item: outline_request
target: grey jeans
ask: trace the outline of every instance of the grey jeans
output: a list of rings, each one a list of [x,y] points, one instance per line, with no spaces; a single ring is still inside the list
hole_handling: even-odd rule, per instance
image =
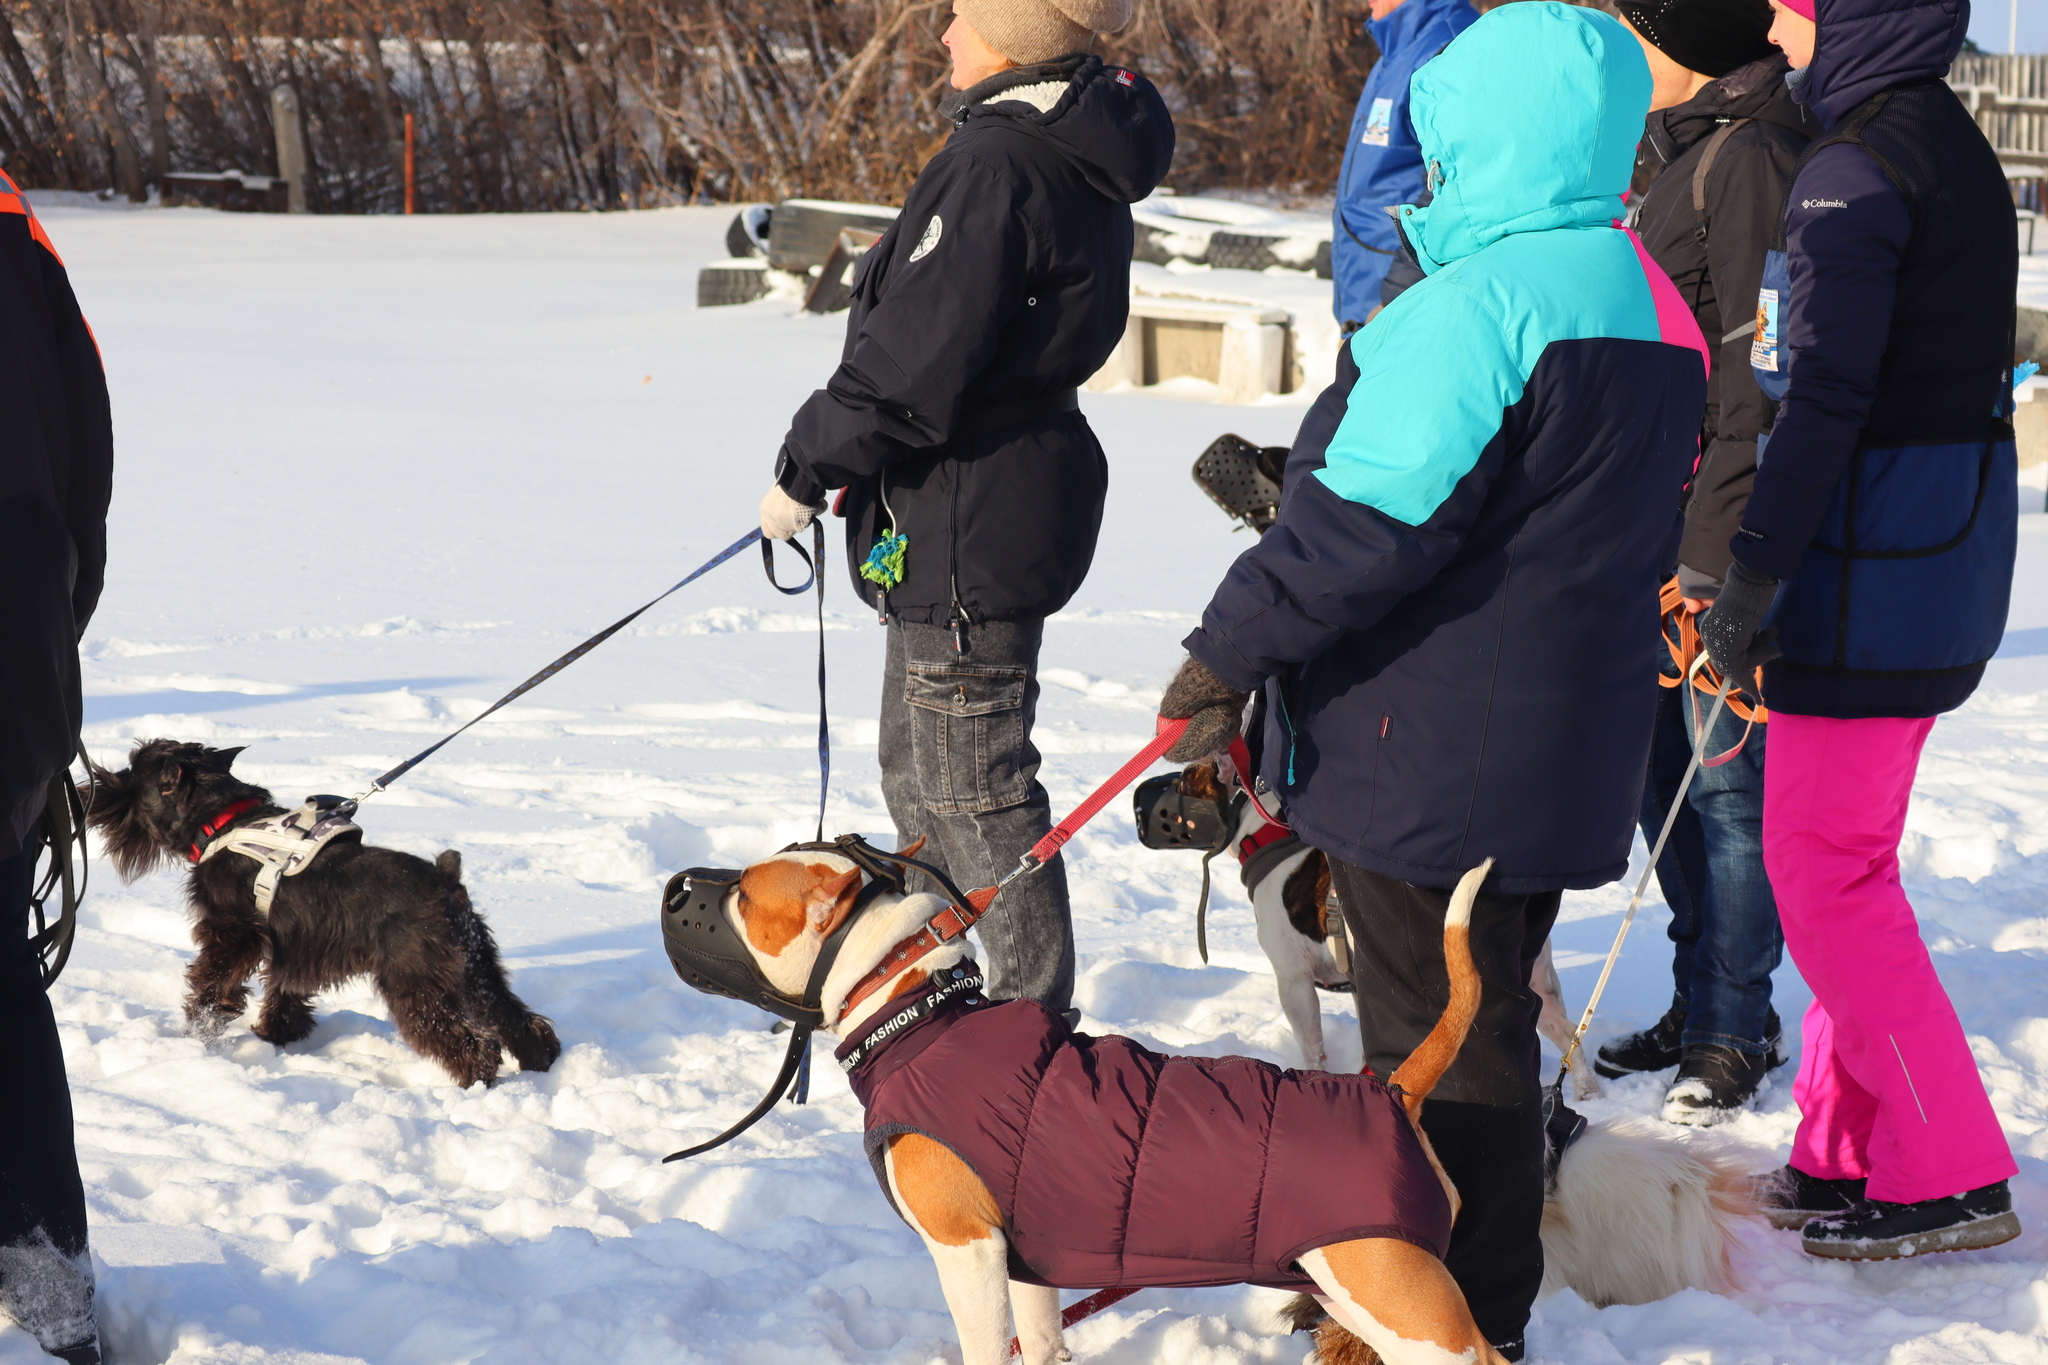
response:
[[[883,793],[903,848],[921,836],[928,840],[920,858],[944,869],[963,893],[997,882],[1051,827],[1048,795],[1036,779],[1041,756],[1030,740],[1039,688],[1036,675],[1043,620],[991,621],[964,627],[965,651],[956,653],[949,628],[890,620],[878,741]],[[1057,858],[1007,888],[975,930],[982,944],[988,996],[993,999],[1035,999],[1057,1014],[1069,1008],[1075,973],[1075,951],[1063,859]],[[922,874],[914,875],[911,889],[944,893]]]

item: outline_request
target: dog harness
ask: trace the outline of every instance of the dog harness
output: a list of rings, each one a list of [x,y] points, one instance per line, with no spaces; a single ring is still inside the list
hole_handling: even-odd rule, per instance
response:
[[[1296,1291],[1314,1288],[1294,1262],[1309,1250],[1359,1238],[1398,1238],[1442,1256],[1451,1230],[1450,1204],[1396,1092],[1375,1076],[1288,1070],[1244,1057],[1164,1056],[1125,1038],[1079,1034],[1036,1002],[934,998],[980,982],[972,961],[959,981],[940,980],[849,1034],[836,1052],[865,1111],[866,1150],[886,1196],[886,1143],[897,1134],[918,1133],[940,1142],[969,1165],[995,1198],[1007,1231],[1011,1279],[1066,1288],[1255,1284]]]
[[[202,830],[203,847],[195,843],[192,862],[205,862],[224,850],[238,853],[260,863],[254,886],[257,913],[267,919],[280,878],[303,872],[330,843],[343,838],[360,839],[361,830],[347,815],[353,811],[353,802],[344,809],[323,803],[315,796],[290,813],[223,830],[225,822],[256,803],[244,802],[217,817]]]

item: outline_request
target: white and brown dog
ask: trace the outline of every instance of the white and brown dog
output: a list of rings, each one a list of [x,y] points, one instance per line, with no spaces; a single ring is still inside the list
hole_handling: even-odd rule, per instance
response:
[[[1308,1069],[1323,1069],[1327,1064],[1319,991],[1349,991],[1351,970],[1348,933],[1332,890],[1327,855],[1297,840],[1256,800],[1243,801],[1230,846],[1241,866],[1254,914],[1257,939],[1273,970],[1281,1007]],[[1550,944],[1547,940],[1531,971],[1530,986],[1541,1002],[1538,1029],[1561,1053],[1570,1055],[1574,1098],[1582,1100],[1599,1094],[1599,1084],[1581,1049],[1570,1048],[1574,1026],[1566,1010]],[[1206,759],[1186,767],[1179,782],[1186,797],[1210,801],[1227,814],[1241,786],[1228,759]]]
[[[975,1053],[971,1029],[934,1027],[912,1038],[980,984],[962,926],[935,933],[954,912],[937,896],[864,893],[861,867],[829,852],[800,851],[779,854],[744,870],[713,912],[762,980],[791,1001],[815,991],[824,1030],[842,1036],[840,1059],[868,1111],[868,1146],[884,1190],[933,1255],[968,1365],[993,1365],[1007,1358],[1012,1319],[1027,1363],[1064,1360],[1057,1288],[1132,1282],[1106,1269],[1062,1276],[1040,1249],[1074,1244],[1067,1230],[1032,1226],[1050,1210],[1059,1218],[1088,1199],[1090,1151],[1073,1130],[1117,1127],[1124,1088],[1103,1082],[1109,1062],[1093,1054],[1083,1092],[1103,1110],[1058,1139],[1058,1198],[1032,1197],[1017,1165],[971,1164],[961,1140],[942,1141],[875,1101],[875,1076],[909,1055],[956,1047],[955,1076],[1007,1075],[1045,1063],[1036,1038],[1015,1054]],[[1595,1305],[1648,1302],[1687,1287],[1730,1288],[1729,1251],[1736,1222],[1746,1212],[1747,1176],[1705,1148],[1625,1122],[1597,1126],[1565,1156],[1545,1213],[1546,1291],[1568,1285]],[[1332,1162],[1341,1134],[1302,1162],[1309,1184],[1281,1238],[1289,1249],[1307,1246],[1286,1265],[1229,1279],[1190,1275],[1192,1283],[1313,1281],[1315,1299],[1330,1319],[1318,1329],[1317,1358],[1326,1362],[1369,1360],[1368,1346],[1389,1362],[1497,1361],[1426,1235],[1344,1237],[1344,1228],[1360,1225],[1325,1188],[1332,1171],[1372,1167],[1373,1151],[1387,1148],[1384,1127],[1378,1140],[1356,1139],[1358,1162]],[[1446,922],[1445,949],[1453,997],[1434,1031],[1390,1079],[1403,1142],[1420,1151],[1454,1214],[1458,1199],[1415,1120],[1424,1100],[1453,1059],[1476,1009],[1479,986],[1466,941],[1469,912],[1486,868],[1462,879]],[[1245,1059],[1163,1059],[1121,1039],[1073,1036],[1037,1006],[1014,1002],[984,1012],[1037,1010],[1054,1040],[1121,1055],[1178,1075],[1252,1069],[1258,1086],[1297,1087],[1321,1096],[1387,1092],[1376,1079],[1276,1070]],[[967,1129],[1001,1131],[1012,1125],[975,1085],[934,1084],[929,1076],[916,1083],[926,1115],[971,1104],[990,1108],[964,1117]],[[1186,1227],[1188,1218],[1233,1219],[1226,1197],[1170,1204],[1174,1245],[1206,1234]],[[1143,1200],[1120,1204],[1119,1248],[1145,1242]],[[1222,1189],[1245,1172],[1220,1168],[1188,1172],[1200,1185]],[[1327,1242],[1298,1237],[1303,1219],[1327,1221]],[[815,974],[829,945],[837,948],[819,986]],[[1263,1129],[1245,1150],[1263,1150]]]

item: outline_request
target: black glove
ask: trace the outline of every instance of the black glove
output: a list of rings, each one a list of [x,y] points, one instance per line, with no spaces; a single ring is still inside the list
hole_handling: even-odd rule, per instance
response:
[[[1240,732],[1244,709],[1250,695],[1229,685],[1191,655],[1164,692],[1158,713],[1167,720],[1188,719],[1190,723],[1178,742],[1163,755],[1170,761],[1184,763],[1196,761],[1226,748]]]
[[[1744,686],[1759,665],[1780,656],[1776,627],[1758,630],[1778,594],[1779,580],[1755,572],[1736,560],[1714,602],[1701,621],[1700,634],[1711,661],[1721,677],[1731,682],[1731,690]]]

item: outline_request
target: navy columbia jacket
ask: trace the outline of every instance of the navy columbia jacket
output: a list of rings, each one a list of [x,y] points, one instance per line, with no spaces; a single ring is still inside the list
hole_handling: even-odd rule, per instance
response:
[[[2011,199],[1995,152],[1943,79],[1968,27],[1968,0],[1818,0],[1816,54],[1793,90],[1824,126],[1796,175],[1784,213],[1782,247],[1767,258],[1752,363],[1768,397],[1782,399],[1732,551],[1749,568],[1788,581],[1772,613],[1786,656],[1766,667],[1765,693],[1773,711],[1839,717],[1930,716],[1959,706],[1974,690],[2003,633],[2015,554],[2016,496],[2010,391],[2017,257]]]
[[[1706,349],[1690,311],[1619,220],[1652,83],[1636,39],[1605,13],[1545,0],[1494,8],[1415,76],[1412,114],[1435,189],[1431,205],[1399,210],[1426,276],[1355,335],[1296,441],[1278,522],[1235,563],[1185,646],[1223,680],[1248,691],[1274,679],[1261,777],[1284,794],[1290,824],[1310,844],[1350,863],[1422,886],[1446,888],[1488,855],[1500,859],[1489,889],[1510,893],[1599,886],[1624,872],[1644,778],[1656,697],[1657,588],[1676,555],[1679,492],[1694,462],[1706,389]]]

